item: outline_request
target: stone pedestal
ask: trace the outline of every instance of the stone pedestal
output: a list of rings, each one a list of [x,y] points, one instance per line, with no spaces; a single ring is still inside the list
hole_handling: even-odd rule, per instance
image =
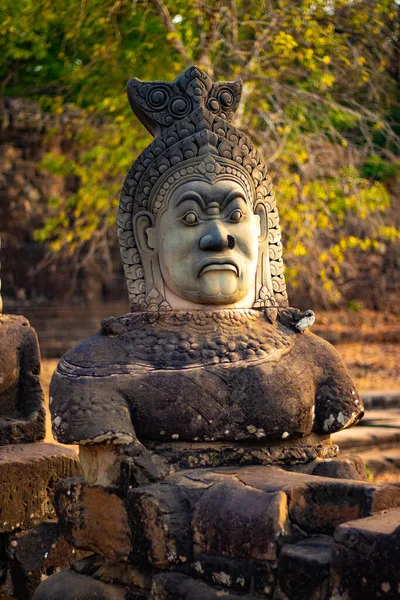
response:
[[[0,314],[0,598],[11,600],[29,600],[41,581],[56,571],[65,568],[82,553],[71,547],[59,531],[54,508],[54,488],[58,480],[80,474],[78,458],[74,451],[60,446],[41,442],[45,435],[45,415],[43,403],[43,394],[39,379],[40,371],[40,354],[36,334],[24,317]]]
[[[74,585],[74,599],[85,599],[91,576],[93,589],[101,588],[104,598],[144,598],[154,600],[187,600],[225,597],[268,598],[275,600],[328,600],[330,592],[330,566],[333,555],[335,581],[343,575],[340,541],[350,526],[362,530],[363,523],[378,518],[370,516],[400,506],[400,488],[389,485],[330,478],[288,471],[273,467],[238,467],[179,471],[159,482],[129,489],[122,495],[120,489],[86,485],[83,479],[75,478],[59,483],[56,492],[56,504],[61,531],[73,547],[96,553],[74,564],[71,571],[53,577],[38,589],[34,600],[49,600],[56,597],[56,590],[68,580]],[[342,525],[355,519],[361,520],[349,525]],[[108,588],[103,585],[112,583],[117,586]]]

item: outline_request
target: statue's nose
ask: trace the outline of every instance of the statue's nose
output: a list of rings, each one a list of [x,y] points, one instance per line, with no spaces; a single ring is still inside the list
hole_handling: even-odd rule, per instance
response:
[[[234,246],[234,242],[233,237],[227,234],[223,227],[215,223],[214,223],[211,228],[206,234],[201,237],[199,244],[202,250],[213,250],[220,251],[226,248],[231,248]]]

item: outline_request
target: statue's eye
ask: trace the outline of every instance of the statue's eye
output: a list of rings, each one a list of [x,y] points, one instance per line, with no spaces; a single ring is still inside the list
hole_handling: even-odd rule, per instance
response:
[[[236,209],[231,213],[230,218],[231,221],[236,223],[240,221],[243,217],[243,214],[241,210],[240,209]]]
[[[198,219],[197,214],[193,211],[189,211],[184,215],[182,219],[186,224],[191,225],[198,223]]]

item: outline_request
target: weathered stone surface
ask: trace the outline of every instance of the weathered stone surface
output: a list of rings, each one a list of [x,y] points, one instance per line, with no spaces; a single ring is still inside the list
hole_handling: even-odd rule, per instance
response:
[[[13,595],[18,600],[26,600],[32,597],[40,582],[55,572],[69,567],[73,560],[81,556],[83,552],[78,552],[70,546],[64,537],[60,536],[58,525],[56,521],[47,521],[27,531],[20,532],[10,536],[8,542],[8,566],[11,576],[13,588]]]
[[[128,564],[119,562],[112,561],[99,555],[92,555],[76,561],[71,567],[73,571],[79,574],[90,576],[101,581],[120,584],[137,587],[142,590],[150,590],[152,583],[152,572],[144,569],[140,570]]]
[[[1,558],[0,559],[0,596],[1,600],[15,600],[13,592],[13,584],[10,572],[8,568],[7,543],[8,534],[2,534],[0,537]]]
[[[182,574],[174,573],[163,573],[155,576],[152,589],[152,600],[220,600],[221,597],[225,600],[254,600],[247,596],[234,594],[220,588],[212,587]]]
[[[251,589],[254,594],[268,597],[272,592],[276,581],[278,561],[259,561],[248,559],[231,559],[226,557],[204,554],[199,555],[193,563],[189,566],[188,573],[195,578],[199,578],[212,585],[220,585],[239,593],[249,593]]]
[[[400,506],[400,488],[386,484],[357,484],[343,480],[335,480],[341,483],[336,486],[309,484],[305,490],[297,489],[291,494],[290,509],[290,519],[306,532],[314,534],[331,534],[336,526],[351,519],[362,518],[383,510]]]
[[[176,443],[168,444],[146,443],[148,447],[169,465],[171,469],[188,469],[255,465],[274,465],[278,466],[291,465],[307,465],[318,459],[322,460],[336,457],[338,452],[338,446],[328,443],[326,436],[314,434],[298,440],[282,441],[273,445],[266,446],[261,444],[232,443],[212,442]]]
[[[53,444],[41,443],[34,444],[23,444],[7,446],[0,448],[0,504],[1,508],[0,525],[0,532],[8,532],[18,529],[25,529],[35,526],[47,518],[54,517],[53,498],[55,483],[61,479],[75,475],[79,473],[79,465],[76,452]]]
[[[325,536],[315,536],[292,545],[288,544],[283,547],[279,559],[279,569],[278,584],[274,592],[273,600],[328,600],[330,595],[329,590],[329,573],[331,554],[332,538]]]
[[[115,489],[107,489],[100,486],[86,486],[83,478],[71,478],[58,483],[56,491],[56,508],[61,532],[74,547],[81,549],[99,553],[113,560],[127,561],[132,548],[132,541],[127,512],[123,502],[115,492]]]
[[[330,459],[329,458],[322,461],[317,461],[317,462],[311,474],[326,477],[356,480],[363,481],[367,481],[367,475],[362,457],[352,455],[352,456],[334,458]]]
[[[37,335],[25,317],[12,315],[2,315],[0,310],[0,446],[21,442],[33,442],[43,439],[45,435],[45,416],[43,404],[43,392],[39,381],[40,369],[40,354]]]
[[[192,536],[189,507],[182,489],[177,486],[162,484],[154,484],[133,489],[129,492],[126,501],[128,512],[130,529],[132,533],[132,549],[129,556],[130,562],[143,566],[150,565],[159,568],[167,568],[175,564],[184,563],[192,559]]]
[[[233,479],[229,481],[214,484],[211,489],[205,492],[196,507],[193,519],[194,539],[206,552],[214,554],[240,558],[250,558],[262,560],[273,560],[277,557],[279,543],[291,534],[291,526],[288,516],[287,496],[282,492],[266,493],[244,485]]]
[[[198,66],[191,66],[170,82],[142,82],[135,78],[128,82],[128,98],[133,111],[155,138],[135,162],[125,180],[118,217],[118,233],[132,309],[155,311],[178,307],[188,309],[202,305],[234,305],[241,301],[241,306],[287,306],[280,240],[279,218],[266,165],[251,141],[230,123],[240,102],[242,82],[213,82]],[[177,214],[177,187],[180,195],[192,193],[192,204],[187,205],[188,219],[184,211]],[[221,212],[203,213],[210,202],[220,205]],[[166,217],[161,208],[170,203],[174,209]],[[147,237],[140,234],[147,228],[152,230]],[[202,269],[211,264],[218,264],[218,268]],[[226,261],[216,261],[214,257],[222,255]],[[252,210],[243,214],[247,202]],[[227,200],[227,211],[223,212],[225,196]],[[225,264],[230,257],[230,270]],[[192,226],[206,222],[202,227]],[[229,218],[236,208],[235,217]],[[255,211],[256,198],[259,205]]]
[[[122,586],[117,584],[109,584],[87,576],[78,574],[69,569],[67,569],[50,577],[40,585],[33,596],[33,600],[137,600],[147,600],[147,596],[140,592],[136,595],[128,590],[126,586]]]
[[[384,598],[388,600],[397,600],[400,596],[400,510],[392,510],[363,519],[343,524],[336,529],[332,551],[331,578],[332,599],[337,600],[344,598],[348,600],[374,600],[378,598]]]
[[[201,579],[207,583],[214,585],[221,585],[234,591],[243,592],[249,592],[251,581],[251,574],[250,570],[252,561],[250,560],[232,559],[214,555],[201,554],[189,567],[189,573],[192,577]]]

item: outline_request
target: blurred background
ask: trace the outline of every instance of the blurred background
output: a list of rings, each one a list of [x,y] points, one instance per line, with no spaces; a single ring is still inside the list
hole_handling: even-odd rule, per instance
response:
[[[132,162],[152,139],[130,111],[125,91],[126,82],[133,75],[143,80],[172,80],[186,67],[196,63],[216,80],[244,79],[243,99],[234,124],[249,135],[266,157],[275,188],[282,230],[290,306],[317,310],[315,330],[339,346],[361,389],[399,388],[399,366],[394,353],[400,338],[398,314],[400,281],[400,155],[400,6],[396,0],[22,0],[0,0],[0,202],[1,272],[4,312],[25,314],[38,331],[43,357],[53,359],[98,328],[101,317],[126,313],[129,307],[116,236],[116,214],[119,192]]]

